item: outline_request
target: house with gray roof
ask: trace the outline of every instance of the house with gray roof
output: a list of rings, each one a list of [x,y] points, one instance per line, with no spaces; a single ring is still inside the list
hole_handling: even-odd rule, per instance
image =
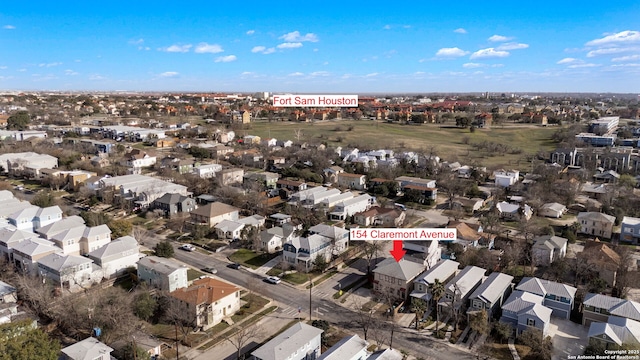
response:
[[[193,198],[177,193],[167,193],[162,196],[154,200],[151,206],[152,209],[158,209],[163,211],[165,217],[172,217],[177,216],[182,214],[186,214],[192,211],[197,208],[196,202]]]
[[[321,336],[323,330],[306,324],[302,322],[300,322],[293,325],[251,353],[255,360],[280,360],[284,359],[291,360],[306,360],[317,359],[321,354]]]
[[[374,276],[373,287],[373,291],[379,295],[389,296],[395,299],[406,300],[408,296],[413,290],[413,282],[418,275],[424,271],[425,267],[421,262],[416,262],[412,261],[407,257],[397,261],[393,258],[388,258],[379,263],[373,271]]]
[[[432,296],[430,288],[436,280],[437,280],[444,284],[448,282],[455,276],[458,271],[459,263],[455,261],[447,259],[441,260],[432,267],[417,277],[414,281],[414,289],[411,293],[411,296],[417,298],[422,299],[428,303],[432,300]]]
[[[534,328],[540,330],[545,337],[550,323],[550,318],[553,310],[543,305],[544,297],[539,295],[534,294],[518,290],[515,290],[504,303],[502,306],[502,315],[499,321],[505,323],[511,324],[515,331],[516,336],[521,334],[524,331],[530,328]]]
[[[101,273],[94,276],[94,272],[99,272],[100,268],[92,266],[93,262],[90,258],[74,255],[68,255],[57,253],[52,253],[38,260],[38,271],[40,276],[51,280],[70,289],[71,291],[76,290],[81,287],[88,286],[94,282],[100,281],[103,278]]]
[[[281,250],[284,243],[290,241],[295,235],[295,229],[292,225],[284,223],[281,227],[279,226],[274,227],[264,230],[260,233],[261,245],[262,250],[267,252],[271,254]]]
[[[85,360],[89,359],[94,360],[112,360],[111,353],[113,349],[95,338],[90,337],[66,347],[60,351],[63,353],[62,360]]]
[[[613,228],[615,221],[615,217],[610,215],[596,212],[580,212],[577,216],[577,220],[580,224],[580,228],[579,232],[584,234],[596,236],[602,238],[610,239],[612,234]]]
[[[219,239],[235,240],[240,238],[240,234],[242,230],[245,226],[245,224],[238,221],[229,220],[225,219],[220,222],[214,226],[218,240]]]
[[[180,288],[186,288],[188,283],[187,274],[187,267],[170,259],[153,256],[148,256],[138,260],[138,276],[140,280],[145,282],[154,287],[171,292]]]
[[[302,266],[305,271],[309,271],[313,269],[313,264],[318,256],[323,256],[328,262],[331,258],[332,250],[332,241],[330,238],[317,234],[312,234],[306,237],[293,237],[283,245],[283,260],[295,267]]]
[[[533,239],[535,243],[532,247],[532,254],[535,264],[542,266],[548,266],[556,260],[564,258],[566,255],[568,239],[559,236],[543,235],[545,236],[540,236]]]
[[[338,342],[319,357],[318,360],[365,360],[368,356],[367,348],[370,344],[356,334],[354,335],[345,337]]]
[[[448,313],[452,314],[453,311],[464,311],[467,306],[467,302],[471,294],[482,284],[486,270],[482,268],[474,266],[467,266],[455,276],[455,277],[445,284],[445,292],[443,297],[439,300],[438,305],[443,313]]]
[[[13,256],[13,260],[17,267],[26,272],[33,274],[37,273],[37,262],[42,258],[50,254],[57,253],[62,253],[62,250],[52,242],[44,239],[36,238],[31,238],[22,241],[15,245],[12,252]]]
[[[85,223],[84,219],[77,215],[67,217],[63,218],[59,221],[53,223],[36,229],[36,233],[40,234],[40,236],[48,240],[52,239],[52,237],[61,232],[74,227],[84,227]]]
[[[17,288],[5,282],[1,281],[0,282],[0,304],[11,303],[15,303],[17,300]]]
[[[94,261],[94,263],[101,267],[103,271],[103,277],[108,278],[122,274],[129,267],[136,267],[140,257],[139,248],[137,240],[130,236],[125,236],[114,240],[103,246],[87,254],[88,257]]]
[[[85,255],[92,251],[98,249],[107,244],[111,241],[111,230],[107,225],[103,224],[98,226],[90,227],[85,227],[80,241],[80,254]]]
[[[584,298],[582,309],[583,317],[582,324],[588,326],[593,322],[607,322],[607,318],[611,315],[632,319],[640,322],[640,304],[634,301],[617,298],[601,294],[587,293]]]
[[[563,214],[567,212],[567,207],[563,204],[552,202],[554,203],[546,203],[542,205],[538,211],[538,216],[541,216],[553,218],[562,218]]]
[[[366,359],[369,360],[401,360],[404,358],[403,354],[398,351],[399,350],[391,349],[386,349],[382,350],[379,350],[375,352],[374,352]]]
[[[17,244],[24,240],[28,239],[37,238],[37,234],[28,231],[20,230],[12,226],[8,226],[0,228],[0,255],[4,256],[4,258],[8,260],[12,260],[13,247]]]
[[[620,346],[627,345],[637,348],[640,344],[640,322],[626,318],[614,316],[609,316],[606,322],[592,322],[589,328],[588,337],[590,342],[598,342],[606,349],[619,349]]]
[[[547,306],[553,310],[553,315],[565,319],[569,319],[571,311],[573,308],[577,288],[568,285],[547,280],[540,279],[533,277],[524,277],[516,287],[516,289],[538,295],[544,297],[543,305]]]
[[[513,284],[512,285],[513,276],[498,272],[492,272],[487,278],[469,297],[470,304],[467,313],[470,314],[484,310],[486,311],[489,319],[495,314],[497,309],[499,309],[504,301],[511,292]]]

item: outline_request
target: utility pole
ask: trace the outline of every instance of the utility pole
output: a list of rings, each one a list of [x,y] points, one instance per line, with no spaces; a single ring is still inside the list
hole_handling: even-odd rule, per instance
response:
[[[309,275],[309,280],[310,284],[309,289],[309,309],[310,321],[312,321],[312,292],[313,284],[310,272]]]
[[[174,322],[175,330],[176,348],[176,359],[179,360],[179,350],[178,333],[177,322]]]

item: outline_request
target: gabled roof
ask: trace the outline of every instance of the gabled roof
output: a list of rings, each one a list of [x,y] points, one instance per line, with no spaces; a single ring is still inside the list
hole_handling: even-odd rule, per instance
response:
[[[443,282],[450,277],[455,274],[458,269],[459,263],[448,259],[446,259],[438,262],[438,263],[422,274],[416,279],[416,282],[420,282],[429,285],[434,283],[436,279],[437,279]]]
[[[193,214],[198,215],[210,218],[229,213],[239,211],[239,209],[233,206],[220,202],[213,202],[215,203],[210,203],[194,210],[190,213]]]
[[[51,238],[51,239],[55,241],[64,242],[67,240],[73,239],[77,239],[79,241],[83,236],[86,226],[83,225],[82,227],[73,227],[58,233]]]
[[[160,204],[175,204],[180,203],[186,199],[187,197],[183,195],[176,193],[167,193],[153,201]]]
[[[586,241],[582,252],[578,254],[579,258],[586,259],[590,264],[594,264],[600,267],[603,267],[611,269],[616,269],[620,263],[621,259],[619,254],[618,254],[606,244],[596,239],[595,241]]]
[[[143,266],[146,268],[154,270],[161,274],[168,275],[178,270],[183,269],[186,271],[186,267],[175,261],[155,256],[148,256],[143,258],[138,261],[138,266]]]
[[[445,285],[445,289],[453,293],[454,291],[459,293],[463,298],[468,293],[474,286],[483,281],[484,275],[486,270],[482,268],[474,266],[467,266],[459,273]]]
[[[323,333],[321,329],[300,322],[293,325],[251,353],[252,355],[262,360],[279,360],[286,359],[295,352]]]
[[[613,307],[621,303],[625,302],[625,300],[601,294],[587,293],[584,298],[583,305],[588,306],[592,306],[597,308],[606,309],[607,311]]]
[[[96,226],[92,227],[86,227],[84,230],[82,237],[91,240],[91,237],[106,234],[111,234],[111,230],[110,229],[106,224]]]
[[[50,241],[38,238],[32,238],[20,242],[13,247],[14,252],[18,252],[32,257],[41,254],[53,251],[54,252],[60,252],[63,250],[56,246]]]
[[[589,337],[601,337],[605,335],[615,343],[618,345],[627,344],[636,344],[640,343],[640,322],[625,318],[614,316],[609,316],[607,323],[595,322],[591,323],[588,334]]]
[[[580,212],[577,216],[578,220],[586,220],[597,221],[608,222],[613,224],[615,221],[615,217],[610,215],[605,214],[596,212]]]
[[[89,337],[81,341],[69,346],[62,349],[61,351],[71,359],[74,360],[92,360],[97,358],[105,354],[109,354],[114,350],[93,337]]]
[[[80,227],[84,227],[85,222],[80,216],[74,215],[62,219],[58,221],[37,229],[36,232],[46,237],[50,238],[56,234],[61,232],[67,229],[78,226]]]
[[[478,298],[484,302],[487,303],[493,304],[505,293],[506,289],[510,287],[514,277],[500,272],[495,272],[490,274],[488,278],[470,295],[470,299]]]
[[[502,307],[503,311],[507,311],[512,312],[518,314],[523,311],[527,311],[527,309],[535,304],[542,304],[544,300],[543,296],[536,295],[531,293],[518,290],[515,290],[504,303]]]
[[[46,256],[39,260],[38,259],[38,264],[42,265],[46,267],[55,271],[59,272],[67,268],[73,267],[81,264],[90,263],[94,262],[90,259],[85,257],[72,255],[66,255],[57,253],[53,253]]]
[[[333,239],[337,239],[343,237],[350,232],[343,228],[325,224],[318,224],[309,228],[309,232],[317,234]]]
[[[170,293],[172,297],[193,305],[206,304],[212,304],[219,300],[231,295],[232,297],[240,289],[234,285],[220,280],[209,277],[205,277],[205,278],[194,281],[192,285],[187,288],[178,289]]]
[[[520,315],[529,315],[534,316],[542,320],[546,323],[550,322],[550,318],[552,313],[552,309],[537,303],[533,304],[533,305],[526,308],[522,311],[517,314]]]
[[[629,300],[625,300],[619,304],[612,307],[609,311],[611,315],[615,315],[621,317],[632,319],[640,322],[640,304],[636,302]]]
[[[402,360],[403,358],[403,354],[398,351],[394,349],[383,349],[385,350],[380,350],[373,353],[366,359],[368,360]]]
[[[635,226],[640,225],[640,218],[624,216],[622,222],[623,225]]]
[[[136,239],[130,236],[124,236],[112,241],[101,247],[87,254],[89,257],[98,259],[101,258],[105,258],[113,255],[120,254],[127,251],[134,250],[138,250],[138,243]]]
[[[472,228],[467,224],[463,222],[456,221],[452,221],[446,226],[449,228],[455,228],[457,231],[457,238],[459,239],[471,241],[478,241],[482,236],[477,231]]]
[[[214,226],[214,228],[218,229],[224,232],[228,232],[231,231],[231,232],[240,230],[244,228],[245,224],[235,221],[226,219],[224,220]]]
[[[566,210],[566,206],[562,204],[553,202],[554,203],[546,203],[541,206],[541,209],[550,209],[556,211],[564,211]]]
[[[541,236],[534,238],[535,244],[532,246],[537,247],[542,247],[550,249],[555,249],[559,250],[566,246],[568,242],[568,239],[556,236],[547,235]]]
[[[528,292],[542,296],[546,296],[548,294],[563,297],[574,300],[577,289],[571,286],[547,280],[540,279],[533,277],[526,277],[517,285],[516,289]]]
[[[0,228],[0,242],[4,243],[8,245],[12,243],[16,243],[26,239],[37,238],[38,236],[37,234],[30,232],[21,230],[11,227]]]
[[[424,265],[408,260],[402,259],[398,262],[393,258],[387,258],[377,265],[373,272],[388,276],[405,281],[411,281],[424,270]]]
[[[357,335],[347,336],[342,339],[320,356],[317,360],[336,360],[353,359],[357,355],[368,347],[368,342],[360,337],[356,334]]]
[[[40,208],[36,214],[36,218],[42,219],[47,216],[62,215],[62,211],[59,206],[51,206],[44,208]]]

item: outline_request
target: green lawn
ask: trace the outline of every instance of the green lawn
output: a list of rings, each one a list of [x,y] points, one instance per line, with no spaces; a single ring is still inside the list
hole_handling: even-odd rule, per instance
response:
[[[189,268],[187,272],[188,280],[189,281],[195,280],[204,275],[205,275],[204,273],[194,269]]]
[[[246,249],[239,249],[228,258],[232,261],[239,263],[252,268],[256,269],[262,266],[270,260],[279,255],[277,254],[257,254],[256,252]]]
[[[477,161],[488,167],[497,167],[530,168],[531,164],[526,159],[526,155],[532,155],[541,150],[551,150],[556,147],[550,137],[559,127],[541,127],[529,125],[508,124],[503,127],[494,125],[490,130],[478,129],[472,134],[468,129],[458,129],[447,123],[444,128],[441,124],[407,125],[393,124],[362,120],[339,120],[317,123],[271,122],[254,122],[246,132],[254,135],[296,140],[294,131],[302,131],[301,141],[327,142],[331,146],[353,146],[363,148],[399,148],[430,151],[432,147],[437,155],[447,154],[447,161],[456,161],[452,158],[467,162]],[[493,142],[508,145],[522,150],[522,154],[496,154],[476,150],[471,144],[484,141]],[[352,130],[348,131],[349,126]]]
[[[293,273],[289,273],[283,276],[282,280],[289,282],[293,284],[300,285],[305,283],[309,281],[309,279],[308,275],[304,273],[294,272]]]
[[[269,301],[269,300],[258,295],[254,293],[244,295],[241,299],[247,302],[238,312],[231,317],[234,323],[236,323],[253,314],[257,311],[263,308]]]

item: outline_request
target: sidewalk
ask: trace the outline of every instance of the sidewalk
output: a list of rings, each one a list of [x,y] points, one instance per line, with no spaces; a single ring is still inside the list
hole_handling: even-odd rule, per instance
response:
[[[253,270],[251,268],[251,271],[257,274],[267,275],[266,274],[267,272],[274,267],[278,265],[281,261],[281,256],[277,256],[266,263],[257,269]]]

